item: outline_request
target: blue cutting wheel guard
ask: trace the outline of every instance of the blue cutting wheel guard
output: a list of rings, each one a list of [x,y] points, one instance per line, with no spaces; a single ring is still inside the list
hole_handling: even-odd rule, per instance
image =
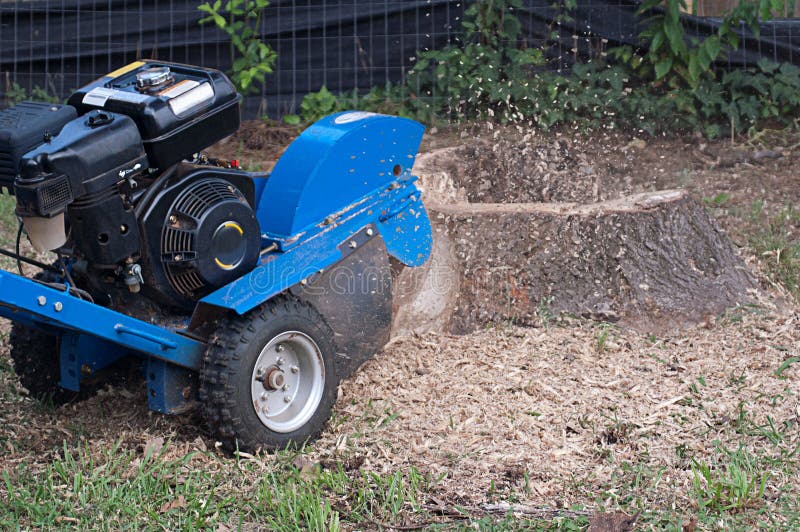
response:
[[[275,295],[342,260],[358,244],[350,238],[361,233],[369,237],[382,236],[389,254],[407,266],[419,266],[429,258],[432,245],[431,225],[411,171],[424,131],[422,124],[408,119],[358,111],[346,111],[322,119],[305,130],[287,149],[266,181],[257,190],[257,215],[266,248],[274,247],[275,251],[264,254],[261,262],[254,270],[202,299],[201,303],[229,309],[244,314]]]

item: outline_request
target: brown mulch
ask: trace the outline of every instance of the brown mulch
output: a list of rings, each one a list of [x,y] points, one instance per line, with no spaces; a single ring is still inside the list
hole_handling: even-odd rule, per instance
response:
[[[329,460],[361,456],[366,469],[388,472],[413,466],[442,478],[438,487],[452,497],[472,501],[484,499],[491,490],[529,491],[528,499],[563,507],[592,500],[608,489],[607,497],[614,497],[613,484],[622,462],[664,471],[661,483],[650,493],[641,493],[653,503],[687,506],[692,477],[688,459],[711,460],[715,453],[715,440],[735,449],[741,439],[738,422],[742,411],[756,424],[766,424],[768,416],[776,425],[793,427],[782,448],[791,449],[800,442],[799,365],[788,368],[779,379],[774,373],[789,356],[796,356],[800,338],[800,314],[782,315],[763,308],[738,311],[720,322],[670,337],[650,338],[615,329],[601,342],[602,327],[582,320],[541,329],[500,327],[465,336],[433,335],[399,338],[342,386],[335,425],[315,447],[315,452]],[[776,452],[758,438],[746,440],[754,453]],[[798,481],[777,474],[767,485],[772,492],[787,482]]]
[[[252,171],[268,171],[295,137],[300,134],[300,129],[277,122],[253,120],[244,122],[236,133],[214,145],[206,151],[210,156],[228,160],[237,158],[242,168]]]
[[[545,328],[498,327],[465,336],[430,334],[398,338],[342,385],[332,425],[310,449],[310,460],[332,467],[389,473],[413,467],[437,480],[434,490],[445,500],[474,505],[513,493],[523,503],[565,508],[628,496],[620,468],[626,463],[649,472],[649,480],[660,470],[660,480],[633,495],[655,508],[688,508],[691,504],[691,458],[710,463],[719,455],[718,445],[736,449],[741,442],[755,455],[773,456],[800,445],[800,364],[791,365],[778,377],[776,371],[800,346],[800,315],[763,307],[736,310],[716,323],[672,336],[653,338],[580,320],[557,323]],[[62,441],[71,447],[89,444],[93,449],[107,449],[117,441],[125,448],[142,450],[155,439],[171,439],[171,455],[215,447],[196,427],[195,417],[171,418],[147,411],[143,387],[107,389],[91,399],[50,411],[15,393],[16,381],[4,372],[0,386],[7,401],[0,413],[0,437],[6,446],[0,458],[0,468],[9,471],[21,462],[40,468],[61,452]],[[765,437],[742,437],[744,422],[787,428],[784,441],[772,446]],[[768,476],[766,499],[788,485],[800,495],[797,478],[777,469]]]

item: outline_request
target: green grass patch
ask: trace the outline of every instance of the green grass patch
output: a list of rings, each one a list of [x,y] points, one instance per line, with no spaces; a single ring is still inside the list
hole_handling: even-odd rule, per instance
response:
[[[730,194],[726,192],[721,192],[712,197],[704,197],[703,200],[707,205],[719,208],[723,207],[731,198]]]
[[[20,464],[14,469],[4,471],[0,480],[0,528],[5,529],[27,528],[44,529],[71,527],[78,529],[195,529],[227,527],[237,529],[256,526],[267,530],[325,530],[390,528],[394,526],[455,530],[527,530],[533,528],[580,530],[589,525],[587,516],[562,515],[555,509],[549,519],[519,518],[512,515],[472,515],[456,506],[451,507],[452,516],[443,516],[430,511],[436,505],[430,501],[438,480],[412,468],[386,474],[345,470],[341,464],[325,468],[307,461],[303,455],[287,452],[265,457],[242,456],[231,458],[211,452],[194,452],[171,458],[170,444],[155,452],[127,449],[118,443],[102,450],[88,443],[73,449],[65,444],[58,456],[45,465]]]
[[[792,206],[787,206],[778,213],[773,215],[767,215],[763,209],[763,202],[755,202],[752,208],[751,217],[760,227],[751,238],[752,245],[756,252],[761,258],[767,274],[773,281],[783,285],[795,298],[800,297],[800,242],[796,235],[797,229],[800,224],[800,212]]]
[[[17,218],[15,213],[16,203],[14,197],[4,193],[0,193],[0,242],[7,242],[14,239],[17,225]]]
[[[709,462],[692,459],[691,466],[693,477],[693,495],[701,512],[718,513],[732,511],[740,511],[747,508],[757,508],[764,504],[764,493],[769,474],[763,467],[759,460],[744,448],[741,447],[734,451],[723,448],[715,459]]]

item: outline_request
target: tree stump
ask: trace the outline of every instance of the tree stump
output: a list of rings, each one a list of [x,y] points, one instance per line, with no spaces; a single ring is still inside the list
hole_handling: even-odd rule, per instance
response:
[[[432,259],[424,268],[403,270],[396,285],[395,332],[446,330],[457,333],[466,333],[489,322],[511,322],[530,325],[561,312],[608,321],[621,321],[640,329],[657,330],[701,322],[736,305],[751,301],[759,285],[715,220],[683,190],[670,190],[641,193],[597,203],[468,203],[466,193],[453,183],[453,179],[423,157],[415,171],[420,175],[425,199],[434,226],[435,244]]]

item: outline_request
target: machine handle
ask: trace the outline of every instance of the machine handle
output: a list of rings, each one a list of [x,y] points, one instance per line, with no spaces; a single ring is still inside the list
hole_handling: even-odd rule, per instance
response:
[[[131,328],[119,323],[114,326],[114,330],[119,334],[127,334],[151,341],[161,346],[163,350],[176,349],[177,345],[176,343],[146,332]]]

